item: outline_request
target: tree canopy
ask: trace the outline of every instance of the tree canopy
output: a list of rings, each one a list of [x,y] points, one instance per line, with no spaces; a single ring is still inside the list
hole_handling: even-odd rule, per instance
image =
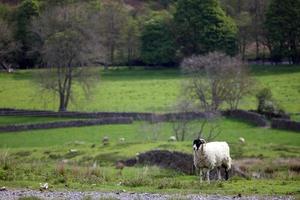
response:
[[[156,65],[160,65],[172,63],[175,59],[175,55],[176,51],[174,37],[171,28],[171,24],[172,16],[165,12],[163,13],[157,13],[151,18],[145,22],[144,27],[141,34],[141,40],[142,44],[141,49],[141,56],[143,61],[147,64]]]
[[[236,39],[237,35],[237,28],[233,20],[225,14],[220,5],[218,0],[178,0],[174,17],[176,28],[177,40],[181,51],[183,55],[202,54],[218,50],[223,51],[230,55],[233,55],[237,53],[237,43]]]
[[[300,0],[288,0],[284,1],[276,0],[272,0],[268,10],[266,14],[266,20],[265,24],[267,31],[267,38],[268,38],[271,51],[271,56],[275,61],[279,61],[286,57],[294,63],[300,63],[300,45],[299,41],[300,37]]]

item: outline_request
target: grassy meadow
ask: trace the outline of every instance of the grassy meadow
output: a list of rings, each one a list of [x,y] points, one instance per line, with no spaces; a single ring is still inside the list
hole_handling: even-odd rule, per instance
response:
[[[99,73],[100,81],[93,89],[93,94],[87,100],[78,88],[76,95],[76,101],[71,103],[69,110],[84,111],[136,111],[141,112],[146,111],[150,112],[154,111],[159,112],[164,112],[169,110],[180,94],[180,88],[183,78],[179,69],[148,69],[138,68],[131,70],[124,68],[116,68],[106,71],[100,70],[95,70],[95,73]],[[18,71],[12,74],[0,73],[0,107],[31,109],[41,109],[58,110],[57,101],[53,95],[42,93],[32,80],[34,71]],[[252,66],[251,69],[252,74],[257,81],[257,87],[271,87],[274,97],[285,110],[292,113],[300,113],[300,104],[298,103],[300,98],[300,66]],[[245,97],[241,103],[240,107],[246,109],[254,109],[256,106],[256,101],[254,96]]]
[[[197,176],[189,176],[172,170],[162,169],[155,166],[145,166],[125,167],[121,175],[119,170],[115,169],[116,160],[131,158],[142,152],[155,149],[164,149],[192,153],[191,142],[195,137],[194,132],[189,132],[184,142],[168,142],[168,138],[174,134],[171,123],[150,124],[145,122],[137,122],[125,125],[112,125],[42,130],[0,134],[0,187],[25,188],[39,189],[39,183],[48,182],[51,190],[89,190],[122,191],[168,193],[201,193],[235,195],[239,193],[243,195],[290,195],[299,196],[300,174],[300,133],[264,128],[259,128],[245,122],[228,118],[222,118],[215,122],[222,132],[215,140],[224,140],[229,143],[234,163],[240,165],[245,172],[249,174],[257,173],[262,176],[258,179],[251,177],[247,178],[233,177],[227,182],[213,182],[209,185],[205,183],[199,185]],[[176,100],[180,92],[180,86],[183,79],[179,69],[152,69],[147,70],[140,68],[132,70],[121,68],[105,71],[99,70],[100,82],[93,90],[93,96],[85,100],[82,93],[78,90],[78,100],[70,105],[70,110],[91,111],[136,111],[140,112],[149,111],[163,112],[168,111],[170,107]],[[29,70],[8,74],[0,73],[0,107],[57,110],[57,103],[51,94],[42,94],[32,81],[34,71]],[[292,118],[298,121],[300,109],[300,66],[252,66],[251,71],[259,86],[267,86],[271,88],[275,98],[288,112],[293,113]],[[0,125],[15,124],[37,123],[70,119],[66,118],[43,117],[0,117]],[[255,97],[251,96],[243,99],[241,107],[247,109],[256,107]],[[102,141],[104,136],[109,136],[111,144],[103,146]],[[192,121],[193,130],[199,129],[200,121]],[[245,138],[246,144],[239,143],[239,137]],[[120,137],[125,137],[125,142],[118,141]]]
[[[132,158],[138,153],[156,149],[164,149],[192,153],[191,142],[194,138],[193,134],[187,136],[187,140],[183,142],[167,142],[168,138],[173,135],[172,124],[168,123],[156,124],[150,124],[143,122],[136,122],[130,125],[112,125],[88,127],[29,131],[25,132],[0,134],[0,184],[9,187],[25,187],[37,189],[39,182],[49,182],[51,189],[104,190],[104,191],[121,190],[140,192],[179,193],[203,193],[232,195],[239,193],[246,195],[256,194],[267,195],[296,195],[300,192],[297,186],[300,182],[299,167],[300,137],[298,133],[259,128],[243,122],[225,118],[218,121],[223,132],[215,140],[226,140],[230,145],[232,158],[238,163],[243,160],[250,160],[250,164],[241,164],[249,174],[256,172],[264,175],[261,179],[233,177],[229,182],[214,182],[210,185],[205,184],[199,185],[197,176],[188,176],[172,170],[160,169],[154,166],[146,166],[126,167],[121,174],[114,166],[116,160]],[[103,136],[109,136],[110,144],[106,146],[101,143]],[[237,141],[240,136],[245,138],[247,144],[241,144]],[[126,142],[119,142],[119,137],[124,137]],[[70,152],[72,148],[77,152]],[[196,120],[194,124],[200,124]]]

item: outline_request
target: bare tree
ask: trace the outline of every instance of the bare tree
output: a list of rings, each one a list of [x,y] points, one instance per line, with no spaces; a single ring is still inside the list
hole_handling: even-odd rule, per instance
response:
[[[224,100],[228,105],[231,111],[237,109],[242,98],[252,93],[253,89],[254,89],[255,83],[254,79],[252,78],[248,69],[248,64],[244,63],[239,59],[234,59],[232,65],[227,70],[227,84],[226,82],[227,92]]]
[[[95,45],[93,41],[93,30],[89,25],[89,17],[83,5],[66,5],[61,7],[53,7],[49,10],[44,11],[40,16],[33,21],[32,30],[38,42],[36,46],[41,55],[43,64],[46,68],[46,70],[41,70],[36,79],[40,87],[46,91],[53,91],[59,98],[59,111],[66,111],[70,101],[74,98],[74,83],[78,83],[87,95],[90,91],[91,86],[97,78],[95,74],[85,67],[94,59]]]
[[[196,133],[196,134],[198,138],[202,138],[206,140],[208,142],[212,141],[219,136],[222,132],[222,131],[219,124],[217,122],[217,118],[212,118],[215,120],[210,120],[207,118],[206,118],[202,120],[200,124],[200,127]]]
[[[140,45],[140,32],[137,20],[136,20],[131,17],[128,21],[127,26],[126,26],[123,38],[124,42],[124,52],[127,58],[127,63],[130,67],[132,65],[132,61],[136,59],[137,59],[139,51]]]
[[[173,119],[172,122],[172,126],[173,132],[175,135],[177,141],[184,141],[188,135],[192,133],[193,131],[193,126],[192,120],[188,119],[184,114],[195,111],[194,106],[191,101],[190,101],[186,99],[181,99],[173,106],[172,111],[183,114],[183,117],[180,118],[180,120],[176,119]]]
[[[180,118],[176,118],[171,121],[173,132],[175,135],[177,141],[183,141],[190,137],[194,137],[203,138],[208,141],[212,141],[222,132],[218,123],[218,118],[220,117],[219,113],[203,112],[203,118],[198,120],[194,120],[187,114],[195,113],[199,112],[199,108],[189,99],[184,98],[179,100],[173,107],[172,111],[180,114]]]
[[[15,64],[14,59],[14,57],[18,49],[18,45],[17,42],[14,41],[13,34],[10,27],[9,26],[4,20],[0,19],[0,66],[6,70],[8,72],[12,72],[14,64]]]
[[[185,86],[186,96],[189,96],[200,104],[201,108],[207,111],[217,111],[224,102],[228,101],[232,108],[236,108],[241,98],[249,92],[247,88],[251,85],[248,82],[249,77],[244,67],[246,67],[238,57],[230,57],[222,53],[214,52],[201,56],[194,56],[184,59],[181,65],[182,71],[188,75],[187,82]]]

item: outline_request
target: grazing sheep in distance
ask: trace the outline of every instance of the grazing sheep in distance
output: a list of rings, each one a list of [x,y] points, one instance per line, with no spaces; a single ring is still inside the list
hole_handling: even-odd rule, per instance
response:
[[[241,144],[245,144],[245,140],[242,136],[241,138],[240,136],[239,141]]]
[[[228,172],[231,167],[231,160],[229,147],[227,143],[225,142],[212,142],[206,143],[205,139],[197,139],[193,141],[194,157],[194,165],[200,172],[200,182],[202,182],[202,170],[205,174],[206,172],[206,176],[208,183],[210,182],[209,175],[211,169],[217,168],[218,178],[220,181],[221,179],[221,170],[220,172],[221,167],[225,168],[225,179],[228,180]]]
[[[171,137],[167,140],[170,142],[176,142],[177,141],[176,136],[169,136]]]
[[[123,137],[121,138],[119,138],[119,143],[124,143],[125,142],[125,138]]]
[[[104,136],[102,141],[103,145],[108,145],[109,143],[109,139],[106,135],[105,138]]]

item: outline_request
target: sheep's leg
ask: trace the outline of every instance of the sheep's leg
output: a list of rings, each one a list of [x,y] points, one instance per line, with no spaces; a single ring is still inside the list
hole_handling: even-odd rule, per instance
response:
[[[225,180],[228,180],[229,178],[229,172],[230,168],[226,165],[221,165],[224,167],[225,171]]]
[[[206,179],[209,184],[210,182],[210,176],[209,178],[210,174],[210,170],[208,169],[207,168],[205,172],[206,174]]]
[[[221,174],[221,170],[220,167],[217,167],[218,180],[222,180]]]
[[[204,182],[203,181],[202,174],[203,176],[202,171],[202,170],[203,169],[199,168],[199,173],[200,183]]]
[[[229,175],[228,171],[229,171],[226,167],[225,172],[225,180],[228,180],[229,179]]]

